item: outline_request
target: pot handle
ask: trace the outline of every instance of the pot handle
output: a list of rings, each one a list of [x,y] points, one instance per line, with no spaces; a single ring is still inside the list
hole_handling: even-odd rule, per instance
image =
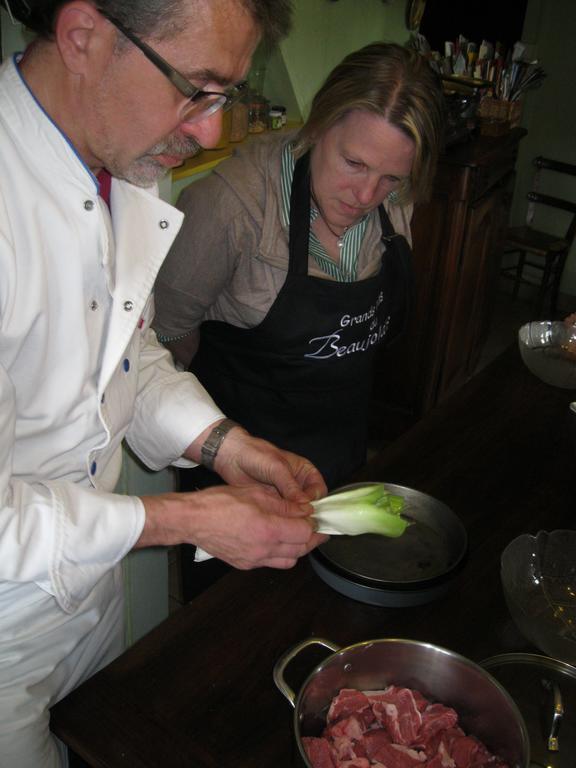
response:
[[[339,651],[341,647],[330,641],[323,638],[316,638],[312,637],[299,643],[284,653],[275,665],[273,672],[274,682],[279,690],[292,705],[294,708],[296,701],[296,694],[286,681],[284,677],[284,671],[291,661],[301,652],[305,649],[311,646],[318,645],[325,647],[334,652]]]

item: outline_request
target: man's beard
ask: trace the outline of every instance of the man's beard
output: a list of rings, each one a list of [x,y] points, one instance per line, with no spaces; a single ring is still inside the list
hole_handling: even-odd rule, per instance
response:
[[[108,169],[114,176],[124,179],[139,187],[148,187],[152,186],[172,170],[159,163],[155,158],[160,155],[181,156],[183,161],[200,153],[203,148],[194,138],[172,137],[159,143],[153,147],[145,154],[135,160],[126,168]]]

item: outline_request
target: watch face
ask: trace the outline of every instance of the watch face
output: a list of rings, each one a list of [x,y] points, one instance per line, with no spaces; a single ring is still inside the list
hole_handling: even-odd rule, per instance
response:
[[[408,0],[406,11],[406,23],[409,30],[415,31],[419,28],[424,12],[426,4],[426,0]]]

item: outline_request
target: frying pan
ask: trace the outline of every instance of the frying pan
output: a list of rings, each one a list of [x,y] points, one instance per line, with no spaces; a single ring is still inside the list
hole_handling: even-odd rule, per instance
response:
[[[357,601],[385,607],[413,606],[431,602],[447,592],[465,561],[468,545],[466,529],[457,515],[442,502],[417,490],[398,485],[385,483],[387,489],[405,500],[405,513],[413,522],[401,537],[393,538],[372,534],[353,536],[334,536],[310,553],[309,558],[313,569],[324,582],[343,595]],[[365,484],[357,484],[346,488],[358,487]]]

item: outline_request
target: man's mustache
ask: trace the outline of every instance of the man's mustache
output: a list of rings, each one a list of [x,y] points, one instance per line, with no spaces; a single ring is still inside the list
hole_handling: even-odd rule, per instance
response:
[[[203,149],[199,142],[191,137],[186,138],[174,138],[160,143],[151,148],[147,154],[151,156],[167,154],[167,155],[192,157],[200,153]]]

